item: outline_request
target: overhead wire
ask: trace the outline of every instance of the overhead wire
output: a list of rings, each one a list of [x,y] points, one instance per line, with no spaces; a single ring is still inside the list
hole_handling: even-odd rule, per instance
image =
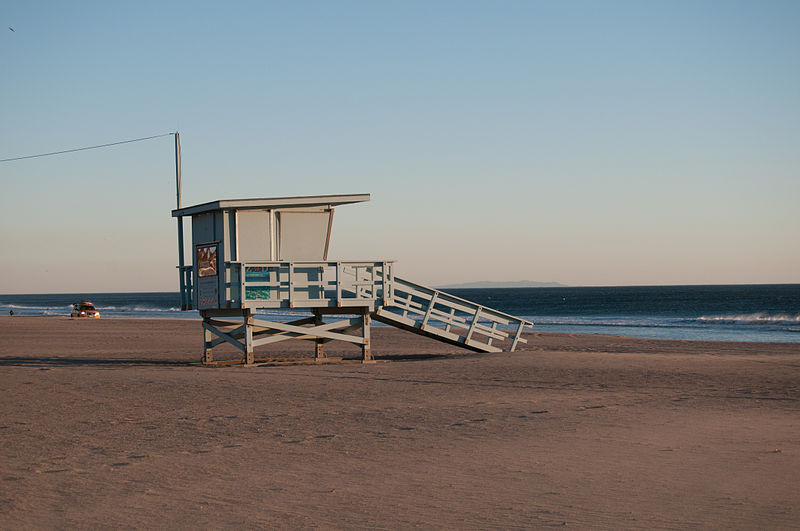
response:
[[[133,139],[110,143],[79,148],[46,153],[4,159],[0,159],[0,163],[42,157],[62,154],[88,150],[101,148],[136,142],[174,135],[177,133],[172,132],[163,134]]]

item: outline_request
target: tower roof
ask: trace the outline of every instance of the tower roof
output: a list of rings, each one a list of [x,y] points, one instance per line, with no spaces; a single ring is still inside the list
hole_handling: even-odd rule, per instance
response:
[[[265,209],[278,209],[291,207],[295,208],[302,207],[331,207],[348,204],[370,201],[370,194],[344,194],[342,195],[328,195],[273,198],[260,198],[219,200],[173,210],[172,217],[188,216],[208,212],[220,210]]]

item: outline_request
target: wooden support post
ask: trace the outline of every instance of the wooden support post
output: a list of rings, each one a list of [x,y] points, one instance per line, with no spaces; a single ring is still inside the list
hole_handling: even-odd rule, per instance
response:
[[[315,340],[315,360],[318,361],[325,358],[324,347],[325,340],[318,336]],[[322,316],[320,312],[316,311],[314,313],[314,326],[319,326],[324,324]]]
[[[245,364],[250,365],[254,364],[253,329],[253,319],[252,315],[249,311],[244,315],[245,333]]]
[[[362,335],[363,340],[362,349],[362,362],[368,362],[373,361],[370,342],[370,326],[371,318],[368,312],[364,312],[363,316]]]
[[[213,339],[213,335],[211,331],[205,328],[204,329],[204,345],[202,361],[203,364],[209,364],[213,362],[212,343]],[[207,317],[203,319],[207,321]]]

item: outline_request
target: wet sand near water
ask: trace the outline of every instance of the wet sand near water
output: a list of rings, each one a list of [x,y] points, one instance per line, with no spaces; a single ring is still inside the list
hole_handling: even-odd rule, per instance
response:
[[[406,528],[513,529],[563,527],[619,529],[752,528],[800,529],[800,345],[644,340],[594,335],[526,334],[529,343],[514,353],[476,354],[387,327],[373,327],[373,351],[380,363],[207,368],[199,365],[203,336],[199,320],[86,319],[0,316],[0,528],[213,528],[226,527],[399,529]],[[279,343],[258,357],[312,356],[313,342]],[[327,355],[357,359],[358,348],[330,342]],[[235,349],[215,349],[215,359],[237,359]]]

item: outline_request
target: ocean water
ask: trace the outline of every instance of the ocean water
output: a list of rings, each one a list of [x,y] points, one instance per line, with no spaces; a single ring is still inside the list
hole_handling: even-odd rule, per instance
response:
[[[731,341],[800,342],[800,284],[783,285],[661,286],[623,287],[504,288],[456,289],[446,290],[452,294],[507,313],[532,320],[537,331],[590,334],[607,334],[646,338]],[[108,293],[0,295],[0,313],[6,315],[12,310],[18,315],[68,316],[73,302],[83,299],[92,300],[105,318],[200,318],[197,311],[180,312],[180,295],[176,292],[160,293]],[[299,314],[280,310],[262,312],[275,320],[290,320]]]
[[[609,334],[643,338],[764,342],[800,342],[800,284],[784,285],[641,286],[489,289],[466,289],[450,290],[454,295],[516,315],[534,320],[536,330],[546,332]]]

